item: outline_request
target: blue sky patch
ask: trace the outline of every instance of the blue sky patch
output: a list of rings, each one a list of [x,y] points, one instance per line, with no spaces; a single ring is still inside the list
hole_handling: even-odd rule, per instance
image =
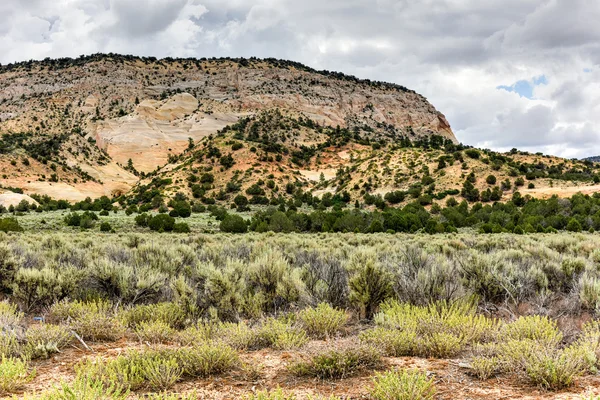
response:
[[[529,99],[533,99],[533,91],[536,86],[543,85],[547,85],[548,81],[545,75],[542,75],[537,77],[532,78],[530,81],[524,80],[517,81],[517,82],[510,86],[503,85],[497,86],[497,89],[519,94],[520,97],[524,97]]]

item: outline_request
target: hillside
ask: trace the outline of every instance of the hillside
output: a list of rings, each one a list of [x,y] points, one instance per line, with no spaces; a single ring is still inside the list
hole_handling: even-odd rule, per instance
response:
[[[104,196],[118,198],[122,204],[149,203],[181,193],[206,204],[230,203],[241,194],[255,204],[277,204],[286,199],[341,198],[347,203],[357,201],[369,205],[400,204],[414,198],[424,205],[461,195],[471,201],[493,201],[509,198],[515,189],[535,197],[568,196],[580,191],[588,194],[596,190],[596,167],[591,163],[514,151],[508,154],[472,150],[459,144],[445,117],[422,96],[402,86],[359,79],[339,73],[314,70],[297,63],[270,59],[158,59],[113,55],[96,55],[87,57],[19,63],[0,67],[0,164],[3,187],[73,201]]]

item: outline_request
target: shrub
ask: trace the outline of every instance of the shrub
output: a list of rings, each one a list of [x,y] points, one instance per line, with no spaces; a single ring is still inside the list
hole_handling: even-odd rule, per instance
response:
[[[59,352],[59,350],[65,347],[70,343],[72,336],[68,329],[62,325],[43,324],[29,326],[25,334],[26,343],[25,352],[31,359],[40,358],[48,358],[51,354]]]
[[[350,300],[362,309],[366,319],[372,319],[378,306],[392,295],[391,275],[385,270],[372,258],[366,258],[364,264],[361,264],[354,276],[349,280],[350,292]]]
[[[252,329],[245,323],[242,322],[238,323],[223,323],[218,328],[218,333],[220,340],[236,349],[251,349],[259,346],[261,341],[260,332]]]
[[[258,341],[262,347],[271,347],[277,350],[289,350],[303,347],[309,340],[304,330],[279,320],[272,318],[268,318],[259,329],[258,336]]]
[[[54,304],[51,308],[50,312],[51,318],[55,319],[66,324],[83,338],[95,341],[114,341],[122,338],[125,333],[125,328],[120,320],[115,316],[111,306],[108,302],[101,301],[91,302],[77,302],[62,302]]]
[[[257,392],[256,394],[249,395],[243,398],[245,400],[296,400],[296,396],[292,394],[288,394],[284,393],[282,389],[280,388],[270,392],[266,391]]]
[[[161,322],[174,329],[178,329],[183,328],[186,318],[186,314],[180,306],[174,303],[164,302],[160,303],[145,305],[137,305],[121,312],[119,316],[127,327],[134,328],[143,323],[157,322]]]
[[[432,379],[427,378],[425,373],[414,371],[402,370],[404,371],[391,371],[381,374],[377,374],[373,380],[373,388],[370,393],[374,400],[433,400],[436,392],[435,385]]]
[[[486,380],[495,375],[499,372],[500,368],[500,359],[497,357],[481,357],[477,356],[479,357],[474,357],[471,361],[471,365],[474,375],[478,378],[482,380]]]
[[[497,179],[494,175],[490,175],[486,178],[486,182],[490,185],[495,185],[497,181]]]
[[[147,223],[148,226],[151,230],[161,232],[168,232],[172,231],[175,224],[175,219],[169,215],[163,214],[159,214],[150,218]]]
[[[335,309],[326,303],[321,303],[315,308],[308,308],[300,312],[298,316],[303,326],[309,335],[316,338],[324,338],[332,336],[341,330],[348,320],[348,316],[345,311]]]
[[[461,352],[465,345],[464,338],[451,333],[439,332],[434,332],[423,337],[422,340],[420,353],[425,356],[439,358],[449,358],[454,356]]]
[[[382,364],[381,353],[372,347],[362,346],[357,347],[340,350],[332,350],[312,356],[308,361],[301,361],[290,365],[289,369],[295,374],[299,376],[311,376],[323,379],[342,379],[357,373],[359,370],[379,368]]]
[[[361,342],[374,347],[380,349],[383,355],[397,357],[414,355],[416,353],[417,337],[416,332],[408,330],[406,331],[378,327],[362,332],[359,336]]]
[[[575,377],[581,374],[582,370],[582,366],[579,360],[570,357],[564,353],[557,355],[538,353],[534,353],[532,358],[528,360],[526,367],[526,373],[533,383],[540,386],[545,389],[558,390],[571,386]]]
[[[467,149],[466,151],[465,149],[465,154],[470,158],[475,159],[479,159],[480,157],[480,153],[478,150],[474,149]]]
[[[112,228],[110,224],[111,223],[106,222],[102,222],[100,226],[100,231],[103,232],[109,232],[113,229]]]
[[[161,321],[153,321],[149,322],[142,322],[136,327],[135,332],[140,341],[145,342],[157,344],[158,343],[165,343],[171,341],[175,335],[175,331],[167,324]]]
[[[145,379],[150,389],[163,391],[172,387],[175,383],[181,379],[182,375],[182,370],[177,361],[174,357],[167,358],[167,357],[156,356],[154,357],[146,357],[142,359],[141,367]]]
[[[113,387],[117,390],[123,392],[142,388],[145,383],[145,375],[142,367],[143,359],[147,356],[143,353],[134,351],[130,351],[124,355],[120,355],[113,359],[105,360],[99,357],[94,359],[90,358],[81,361],[75,366],[76,378],[90,382],[93,384],[101,384],[107,387]]]
[[[72,384],[62,383],[60,386],[43,393],[39,396],[31,397],[25,395],[25,400],[113,400],[125,400],[129,395],[128,391],[117,389],[112,385],[106,386],[101,382],[89,380],[85,378],[77,378]]]
[[[0,335],[0,355],[8,357],[19,357],[23,356],[23,349],[20,342],[17,337],[17,332],[7,332]]]
[[[245,221],[241,216],[237,215],[228,215],[220,222],[220,229],[222,232],[233,233],[246,233],[248,228],[248,227]]]
[[[246,284],[249,304],[247,306],[256,314],[263,312],[267,313],[277,311],[284,310],[297,303],[305,294],[305,285],[300,276],[300,270],[291,267],[286,257],[279,250],[268,248],[248,266],[247,273]]]
[[[180,332],[177,332],[176,337],[177,342],[183,346],[189,346],[200,343],[208,342],[218,338],[222,339],[222,336],[218,327],[216,324],[206,324],[198,323],[197,325],[191,326]]]
[[[19,326],[23,318],[23,313],[19,312],[16,305],[12,304],[5,300],[0,302],[0,327],[6,330],[12,328]]]
[[[19,224],[16,218],[0,218],[0,231],[3,232],[21,232],[24,230],[23,229]]]
[[[237,353],[228,345],[216,343],[205,343],[189,348],[182,348],[177,351],[176,356],[178,362],[182,369],[184,375],[192,377],[205,377],[222,373],[229,370],[238,363],[239,359]]]
[[[504,325],[499,336],[507,340],[530,340],[552,347],[558,345],[562,340],[562,334],[558,329],[556,321],[544,316],[529,316],[525,317],[521,317],[509,324]]]
[[[14,278],[12,287],[13,293],[13,299],[21,304],[24,309],[29,312],[35,309],[40,309],[49,306],[53,303],[61,300],[74,292],[78,282],[78,271],[72,268],[66,268],[59,270],[44,267],[43,269],[31,268],[22,268],[17,271]]]
[[[295,400],[298,398],[293,394],[288,394],[284,392],[280,387],[272,391],[260,391],[256,393],[245,396],[242,400]],[[314,397],[309,395],[307,400],[342,400],[338,397],[332,396],[326,398],[321,396]]]
[[[33,380],[35,376],[35,370],[31,371],[26,361],[15,358],[7,357],[3,355],[0,364],[0,393],[1,395],[12,393],[22,388],[26,384]]]
[[[390,329],[395,329],[409,333],[406,337],[411,340],[413,339],[412,332],[416,335],[414,351],[418,354],[436,357],[450,357],[459,353],[467,345],[492,338],[498,333],[498,324],[496,320],[490,319],[476,313],[476,303],[472,301],[459,301],[451,303],[443,302],[438,302],[425,307],[420,307],[394,301],[389,301],[382,304],[380,313],[376,315],[375,320],[378,325]]]
[[[173,232],[178,233],[189,233],[192,231],[191,230],[188,224],[183,222],[179,223],[175,223],[173,226]]]

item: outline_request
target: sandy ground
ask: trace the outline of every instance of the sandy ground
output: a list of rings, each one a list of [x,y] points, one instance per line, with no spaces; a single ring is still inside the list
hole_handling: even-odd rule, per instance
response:
[[[206,379],[185,380],[177,384],[170,392],[177,393],[196,393],[199,399],[216,400],[230,400],[239,399],[250,392],[281,387],[286,391],[297,395],[299,399],[306,399],[311,395],[335,395],[345,399],[367,399],[373,376],[376,371],[366,371],[350,378],[338,380],[324,380],[294,377],[286,367],[307,352],[331,347],[333,343],[324,341],[313,341],[302,351],[276,351],[268,349],[252,352],[241,352],[241,365],[250,365],[252,372],[247,368],[239,368],[227,374]],[[592,394],[600,394],[600,377],[594,376],[579,378],[571,389],[558,392],[548,392],[532,386],[528,383],[517,378],[509,376],[494,378],[482,382],[470,376],[467,370],[459,366],[460,360],[441,360],[404,357],[404,358],[385,358],[385,369],[406,368],[424,371],[435,380],[437,391],[436,399],[444,400],[467,399],[495,400],[500,399],[587,399]],[[119,342],[103,344],[92,344],[93,353],[74,346],[67,349],[48,360],[38,361],[33,363],[37,370],[37,377],[16,396],[21,398],[24,393],[38,392],[64,381],[68,381],[74,378],[74,366],[85,357],[113,358],[131,349],[143,349],[149,346],[133,341],[123,340]],[[337,339],[336,346],[347,339]]]

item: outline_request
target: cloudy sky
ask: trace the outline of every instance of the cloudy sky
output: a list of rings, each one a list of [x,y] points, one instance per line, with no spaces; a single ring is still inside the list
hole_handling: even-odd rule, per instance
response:
[[[244,56],[272,57],[295,60],[315,68],[341,71],[358,77],[389,81],[404,85],[421,93],[446,115],[460,141],[472,145],[502,150],[514,147],[569,157],[579,157],[600,154],[600,0],[222,0],[0,0],[0,62],[4,64],[16,61],[104,52],[181,57]]]

